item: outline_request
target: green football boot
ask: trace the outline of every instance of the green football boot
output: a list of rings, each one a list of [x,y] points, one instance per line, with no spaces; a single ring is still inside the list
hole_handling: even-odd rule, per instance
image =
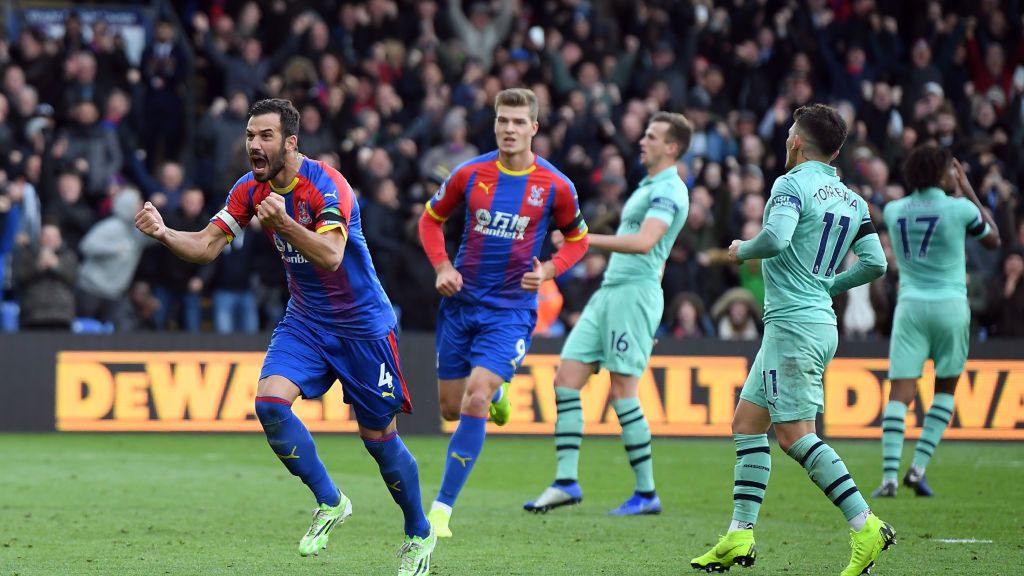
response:
[[[439,508],[432,508],[427,516],[428,520],[432,527],[432,534],[436,534],[436,538],[449,538],[453,536],[449,526],[451,515],[449,511]]]
[[[755,563],[756,555],[756,549],[752,529],[732,531],[721,537],[717,544],[705,554],[691,560],[691,567],[708,572],[726,572],[734,565],[749,567]]]
[[[496,402],[492,402],[489,407],[489,412],[490,418],[496,425],[501,426],[505,425],[509,420],[511,413],[511,406],[509,398],[509,385],[508,381],[501,384],[502,390],[502,396],[500,400]]]
[[[860,532],[851,530],[851,546],[852,552],[850,561],[846,568],[841,572],[841,576],[859,576],[863,574],[869,574],[880,553],[896,543],[896,536],[894,528],[889,524],[881,520],[872,513],[868,517]]]
[[[425,576],[429,574],[430,558],[432,552],[436,545],[437,540],[435,531],[432,527],[429,534],[426,538],[405,536],[405,541],[398,552],[400,564],[397,576]]]
[[[343,493],[339,492],[340,500],[338,506],[332,506],[322,503],[319,508],[313,510],[313,521],[309,529],[301,539],[299,543],[299,552],[301,556],[316,555],[327,546],[329,535],[335,526],[343,523],[352,513],[352,503]]]

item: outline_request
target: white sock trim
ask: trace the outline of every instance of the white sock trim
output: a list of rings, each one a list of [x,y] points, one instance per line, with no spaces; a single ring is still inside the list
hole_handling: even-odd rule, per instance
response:
[[[862,529],[865,524],[868,517],[871,513],[871,509],[866,509],[848,521],[850,526],[853,530],[858,532]]]
[[[434,501],[431,506],[431,511],[438,509],[445,510],[443,511],[447,512],[450,516],[453,510],[452,507],[448,505],[438,501]]]

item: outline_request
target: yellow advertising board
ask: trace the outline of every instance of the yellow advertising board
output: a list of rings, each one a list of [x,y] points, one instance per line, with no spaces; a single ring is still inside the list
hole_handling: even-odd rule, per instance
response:
[[[264,352],[169,352],[65,351],[57,353],[56,380],[56,429],[64,431],[260,431],[254,416],[253,402]],[[653,434],[665,436],[729,436],[733,410],[749,366],[745,356],[654,356],[640,382],[640,397]],[[989,440],[1024,440],[1024,360],[970,360],[956,392],[956,414],[946,438]],[[824,434],[830,437],[877,438],[888,389],[885,358],[835,358],[826,372]],[[508,425],[500,428],[489,424],[490,433],[521,434],[552,434],[557,413],[552,385],[558,360],[557,355],[530,354],[509,388],[514,412]],[[334,386],[322,399],[295,402],[295,411],[312,431],[355,432],[358,428],[348,406],[343,404],[341,386]],[[586,434],[618,435],[619,425],[608,400],[609,382],[607,371],[594,375],[582,395]],[[918,400],[927,407],[932,399],[932,373],[926,371]],[[908,438],[916,438],[920,431],[913,408],[908,415]],[[416,418],[438,418],[435,414],[417,413]],[[441,428],[449,432],[455,425],[447,422]]]
[[[673,436],[729,436],[733,410],[748,371],[748,360],[741,356],[653,356],[639,386],[640,399],[653,434]],[[956,390],[956,416],[946,438],[985,440],[1024,440],[1024,360],[970,360]],[[835,358],[825,374],[825,396],[824,433],[827,437],[880,438],[880,419],[888,397],[887,360],[876,358]],[[510,391],[513,414],[504,428],[488,424],[488,433],[523,434],[553,434],[556,410],[552,384],[558,360],[556,355],[530,355],[511,384]],[[592,376],[581,396],[586,434],[619,435],[620,429],[608,399],[610,383],[608,373],[604,371]],[[923,376],[918,400],[926,407],[932,403],[934,376],[929,363]],[[907,438],[917,438],[920,432],[913,408],[907,415]],[[445,431],[455,430],[455,423],[444,423]]]
[[[254,397],[265,352],[156,352],[64,351],[57,354],[56,381],[56,429],[64,431],[110,431],[237,432],[262,430],[254,415]],[[335,386],[319,400],[296,400],[293,409],[311,431],[357,431],[357,426],[348,406],[343,404],[341,387]]]

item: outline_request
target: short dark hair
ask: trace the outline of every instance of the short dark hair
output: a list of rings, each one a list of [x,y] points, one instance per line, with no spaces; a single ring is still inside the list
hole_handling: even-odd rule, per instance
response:
[[[249,118],[266,114],[276,114],[279,116],[282,133],[285,138],[298,134],[300,114],[291,101],[284,99],[273,98],[258,101],[251,106],[249,113]]]
[[[794,121],[797,125],[802,137],[809,141],[810,145],[816,148],[823,154],[830,158],[839,151],[847,138],[848,128],[844,120],[834,108],[821,104],[811,104],[797,108],[793,114]]]
[[[924,144],[914,148],[907,157],[903,164],[903,172],[905,184],[910,191],[920,190],[932,187],[938,187],[942,181],[944,173],[949,167],[952,157],[951,151],[932,144]]]
[[[668,124],[667,137],[667,141],[676,143],[680,146],[676,158],[683,156],[689,149],[691,144],[693,128],[691,124],[682,114],[663,111],[659,111],[651,117],[650,123],[661,122]]]

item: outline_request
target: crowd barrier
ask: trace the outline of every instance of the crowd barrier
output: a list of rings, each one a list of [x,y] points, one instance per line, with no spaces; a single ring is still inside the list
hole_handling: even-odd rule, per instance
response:
[[[5,402],[0,403],[0,431],[122,432],[250,432],[260,430],[253,413],[253,399],[268,335],[232,336],[165,334],[119,334],[96,336],[22,333],[0,335],[0,361]],[[732,412],[758,344],[711,341],[661,341],[640,384],[641,400],[654,436],[729,436]],[[979,440],[1024,440],[1024,341],[973,342],[969,361],[956,393],[956,413],[945,438]],[[877,438],[888,389],[886,343],[880,342],[842,342],[825,376],[825,413],[818,424],[825,436],[836,438]],[[562,341],[538,339],[512,382],[510,393],[514,410],[509,424],[500,428],[490,424],[489,433],[530,435],[552,433],[556,416],[552,385]],[[403,373],[414,403],[414,414],[399,418],[404,433],[437,434],[453,429],[453,424],[440,421],[436,394],[433,334],[405,333],[400,340]],[[356,424],[338,386],[321,399],[297,401],[295,409],[313,432],[356,432]],[[608,400],[609,378],[604,371],[594,375],[582,395],[587,434],[619,434],[618,424]],[[925,369],[918,400],[908,414],[908,438],[916,438],[924,411],[932,401],[931,366]]]

